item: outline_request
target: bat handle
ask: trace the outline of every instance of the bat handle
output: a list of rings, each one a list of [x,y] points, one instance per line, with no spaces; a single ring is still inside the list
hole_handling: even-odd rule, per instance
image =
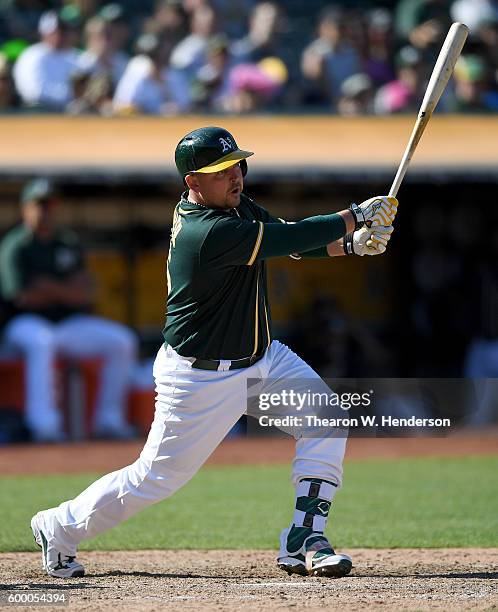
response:
[[[424,131],[429,119],[430,115],[425,112],[420,112],[414,127],[407,146],[400,163],[388,195],[391,197],[397,197],[397,194],[408,168],[410,162],[416,147]]]
[[[398,169],[395,177],[388,194],[389,197],[397,197],[397,194],[402,182],[408,168],[408,163],[404,164],[402,163]]]

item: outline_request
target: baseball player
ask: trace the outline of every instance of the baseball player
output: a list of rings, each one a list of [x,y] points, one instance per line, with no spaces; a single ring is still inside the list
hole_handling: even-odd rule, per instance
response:
[[[35,440],[39,442],[57,442],[64,438],[62,413],[57,408],[54,364],[57,356],[63,355],[70,358],[99,357],[102,361],[101,383],[94,420],[94,434],[100,437],[128,438],[134,433],[126,420],[126,395],[132,371],[136,361],[137,341],[132,331],[123,325],[91,314],[93,296],[92,281],[86,269],[84,254],[75,233],[59,225],[57,212],[60,203],[53,185],[45,179],[40,178],[27,183],[22,191],[20,201],[22,222],[6,234],[0,244],[0,297],[11,315],[0,340],[23,354],[26,364],[25,394],[26,398],[26,421]]]
[[[246,379],[320,379],[316,372],[281,342],[273,339],[266,280],[266,259],[279,256],[310,257],[382,254],[386,249],[397,208],[396,198],[376,197],[335,214],[311,217],[295,223],[287,223],[274,217],[242,192],[250,152],[239,149],[232,134],[219,127],[206,127],[187,134],[176,147],[175,161],[186,187],[174,212],[167,269],[168,295],[164,341],[155,359],[154,372],[157,394],[155,415],[145,447],[134,464],[100,478],[74,499],[33,516],[31,525],[36,542],[42,547],[44,568],[53,577],[83,576],[84,568],[76,559],[77,544],[120,523],[142,509],[173,494],[193,476],[246,410]],[[346,554],[336,554],[324,534],[330,507],[342,480],[342,463],[346,444],[345,436],[307,437],[297,434],[292,476],[296,497],[292,524],[281,533],[278,566],[289,573],[340,577],[349,573],[353,563]]]

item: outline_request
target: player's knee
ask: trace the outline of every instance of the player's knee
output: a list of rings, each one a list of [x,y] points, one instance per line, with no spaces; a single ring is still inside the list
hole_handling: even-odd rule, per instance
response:
[[[130,468],[133,475],[130,479],[131,484],[135,489],[140,490],[141,494],[148,498],[163,499],[174,493],[191,479],[199,469],[186,470],[179,471],[170,466],[168,461],[150,460],[140,457]]]
[[[117,352],[122,356],[126,356],[130,358],[134,358],[138,352],[138,339],[135,333],[127,327],[118,323],[113,322],[109,322],[105,330],[102,331],[106,338],[106,347],[109,352]]]
[[[128,356],[131,359],[137,355],[138,351],[138,340],[136,335],[133,331],[121,325],[116,336],[116,343],[117,347],[121,354]]]
[[[49,323],[39,317],[27,317],[14,320],[11,325],[7,330],[6,335],[8,341],[16,345],[23,350],[29,350],[36,351],[54,347],[55,338],[53,330]]]

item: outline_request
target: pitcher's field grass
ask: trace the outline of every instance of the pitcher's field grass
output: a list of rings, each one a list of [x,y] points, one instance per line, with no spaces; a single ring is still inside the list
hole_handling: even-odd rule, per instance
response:
[[[346,463],[344,485],[333,504],[327,533],[338,550],[356,547],[382,548],[387,547],[498,547],[498,456],[449,459],[408,459],[353,461]],[[237,548],[242,549],[277,549],[279,532],[291,521],[293,504],[293,490],[290,484],[290,466],[270,466],[206,467],[189,483],[172,497],[143,511],[118,527],[82,544],[80,550]],[[23,477],[0,477],[0,552],[36,550],[28,523],[31,517],[38,510],[51,507],[75,496],[97,478],[95,474]]]

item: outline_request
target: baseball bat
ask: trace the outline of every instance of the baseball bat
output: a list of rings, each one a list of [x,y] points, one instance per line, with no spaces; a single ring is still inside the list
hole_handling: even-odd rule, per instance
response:
[[[460,54],[468,34],[468,27],[462,23],[453,23],[449,30],[434,67],[422,102],[415,125],[389,192],[389,196],[396,196],[414,152],[438,102],[450,78],[457,60]]]

